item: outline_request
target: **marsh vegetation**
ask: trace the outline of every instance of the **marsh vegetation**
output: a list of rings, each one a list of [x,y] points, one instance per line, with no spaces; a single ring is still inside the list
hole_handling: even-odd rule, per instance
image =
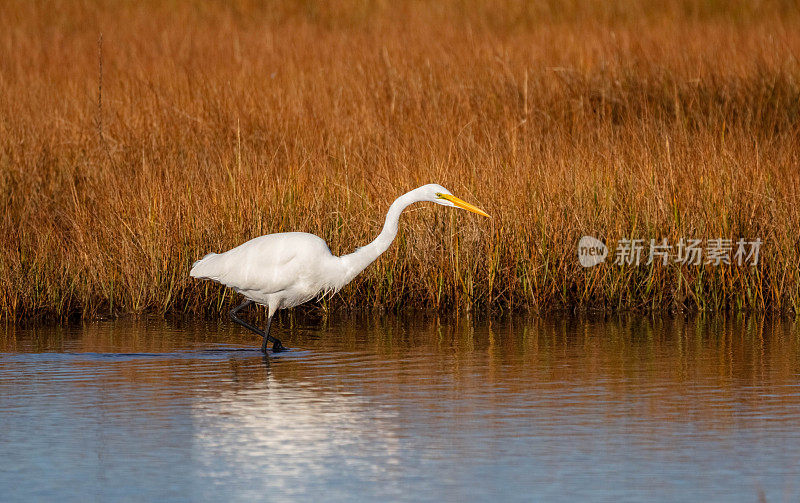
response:
[[[381,259],[329,302],[333,308],[476,310],[634,309],[797,311],[800,306],[798,190],[800,186],[800,18],[796,2],[629,1],[521,2],[446,1],[442,2],[137,2],[9,0],[0,11],[0,315],[8,319],[150,312],[219,312],[233,301],[220,286],[189,280],[189,264],[207,252],[225,250],[260,234],[293,230],[312,232],[326,239],[334,253],[348,253],[377,235],[390,202],[399,194],[433,181],[487,210],[492,221],[426,206],[404,215],[398,240]],[[628,268],[607,263],[585,270],[576,259],[576,244],[584,234],[611,241],[621,238],[759,238],[764,241],[759,266],[658,264]]]

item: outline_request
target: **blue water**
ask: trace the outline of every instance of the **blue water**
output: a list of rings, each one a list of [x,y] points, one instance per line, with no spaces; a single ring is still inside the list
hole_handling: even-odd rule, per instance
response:
[[[759,501],[800,501],[800,332],[794,322],[620,319],[609,321],[517,319],[492,322],[377,318],[342,318],[314,325],[284,318],[274,328],[294,350],[265,357],[256,350],[260,341],[227,324],[172,324],[160,321],[118,321],[63,328],[8,329],[0,341],[0,482],[2,501],[310,501]]]

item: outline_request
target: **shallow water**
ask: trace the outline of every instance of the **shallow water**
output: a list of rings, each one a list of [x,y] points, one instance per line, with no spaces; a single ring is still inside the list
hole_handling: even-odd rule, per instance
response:
[[[342,317],[314,324],[282,319],[274,328],[294,350],[265,358],[256,350],[260,341],[226,322],[193,324],[127,320],[58,328],[8,329],[0,336],[0,487],[3,501],[60,500],[251,501],[500,500],[517,501],[798,501],[800,497],[800,330],[796,323],[743,319],[653,320],[631,317],[603,321],[518,319],[494,321]]]

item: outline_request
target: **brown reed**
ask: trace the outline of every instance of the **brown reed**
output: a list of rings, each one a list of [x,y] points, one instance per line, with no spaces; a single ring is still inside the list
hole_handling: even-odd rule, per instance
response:
[[[373,239],[393,198],[421,184],[436,182],[492,213],[491,220],[427,205],[406,213],[394,247],[331,301],[331,307],[458,310],[653,309],[797,311],[800,304],[798,195],[800,158],[800,19],[797,2],[581,0],[568,2],[478,1],[241,2],[8,1],[0,13],[0,316],[7,320],[149,312],[219,313],[233,301],[220,286],[188,278],[189,264],[207,252],[225,250],[259,234],[299,229],[321,235],[336,253],[346,253]],[[759,266],[579,266],[576,253],[577,240],[586,233],[613,242],[620,238],[762,238]]]

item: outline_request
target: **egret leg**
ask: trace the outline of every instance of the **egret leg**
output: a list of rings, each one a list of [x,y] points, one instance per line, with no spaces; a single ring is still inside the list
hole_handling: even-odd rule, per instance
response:
[[[267,348],[267,344],[269,341],[273,342],[273,352],[281,351],[285,349],[280,340],[270,335],[269,334],[272,318],[271,316],[269,317],[266,331],[261,330],[255,326],[239,318],[237,314],[242,309],[253,303],[251,300],[245,300],[237,307],[230,311],[230,316],[231,320],[238,324],[259,335],[264,339],[261,348],[262,352],[266,353]]]
[[[282,351],[286,349],[282,344],[280,340],[276,338],[269,335],[270,330],[273,316],[269,316],[267,324],[266,331],[265,330],[266,335],[263,340],[261,350],[264,353],[266,353],[268,340],[273,340],[273,352],[278,352]]]

